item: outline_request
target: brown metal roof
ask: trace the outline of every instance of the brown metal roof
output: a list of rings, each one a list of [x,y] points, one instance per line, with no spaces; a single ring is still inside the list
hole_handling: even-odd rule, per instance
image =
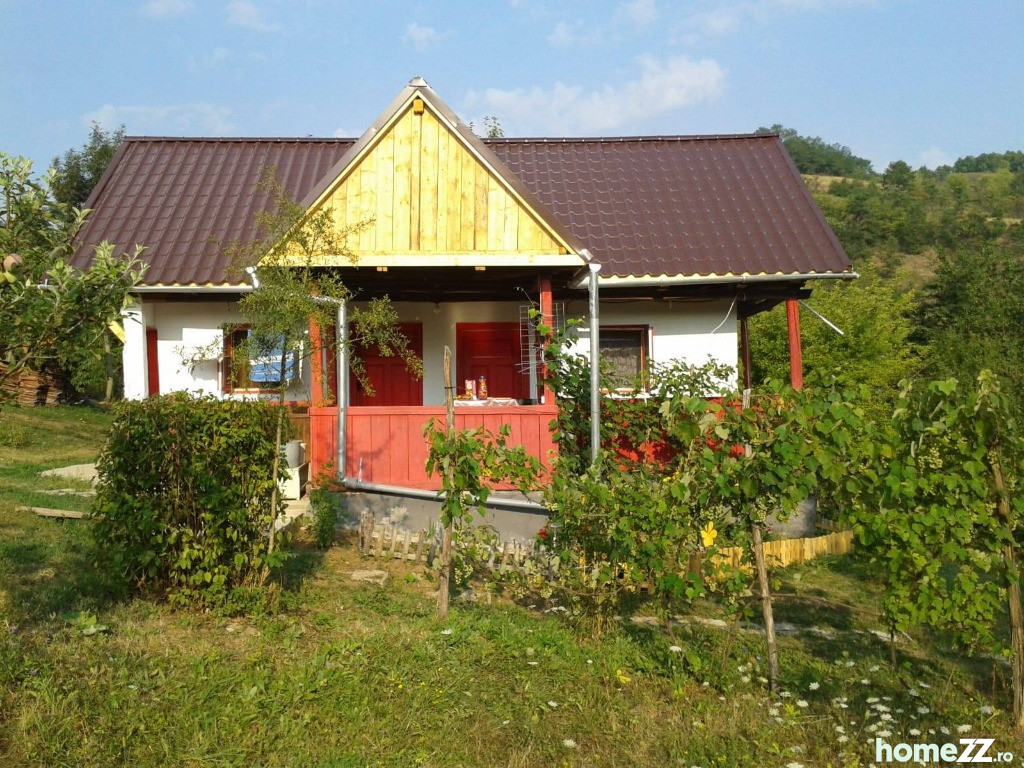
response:
[[[276,169],[276,178],[291,199],[300,199],[326,172],[354,140],[350,139],[208,139],[126,138],[105,174],[84,206],[93,209],[79,238],[80,244],[72,263],[87,264],[94,245],[106,240],[116,244],[120,250],[129,250],[136,244],[147,246],[142,259],[149,265],[144,284],[199,285],[246,282],[241,274],[233,274],[226,246],[233,242],[254,242],[260,235],[253,218],[270,207],[272,193],[261,182],[265,170]]]
[[[488,142],[491,149],[590,249],[602,267],[601,276],[718,275],[843,272],[851,265],[777,137],[744,135],[708,137],[656,137],[609,139],[509,140]]]
[[[506,167],[602,265],[602,276],[796,275],[849,272],[851,264],[776,136],[735,136],[598,139],[492,139],[484,142]],[[351,139],[190,139],[128,138],[86,205],[95,209],[82,233],[75,263],[87,263],[92,245],[106,239],[126,250],[136,243],[146,245],[147,284],[208,285],[242,282],[239,275],[230,273],[224,249],[227,242],[255,240],[254,215],[268,207],[269,194],[258,187],[263,169],[276,167],[278,178],[291,198],[303,199],[321,183],[355,141]]]

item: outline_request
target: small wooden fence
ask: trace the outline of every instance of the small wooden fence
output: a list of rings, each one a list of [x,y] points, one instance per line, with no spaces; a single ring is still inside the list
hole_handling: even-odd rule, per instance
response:
[[[379,558],[432,563],[439,552],[439,539],[428,531],[413,532],[396,527],[388,523],[376,523],[371,512],[364,511],[360,525],[359,548],[363,554]],[[783,567],[804,563],[820,556],[846,554],[852,549],[852,531],[840,531],[817,537],[769,541],[764,543],[765,555],[770,567]],[[529,559],[547,569],[552,566],[550,554],[544,545],[514,540],[496,541],[489,545],[487,566],[492,570],[502,570],[508,568],[522,568]],[[739,546],[719,550],[718,557],[737,568],[742,567],[745,550]],[[694,560],[690,568],[698,567]]]
[[[363,554],[379,558],[431,563],[440,553],[439,537],[426,530],[415,532],[398,528],[388,523],[376,523],[372,513],[364,510],[360,524],[359,547]],[[503,570],[509,568],[522,568],[527,560],[551,560],[546,547],[516,540],[509,540],[504,542],[496,541],[488,545],[487,566],[492,570]]]
[[[847,530],[814,537],[768,541],[764,543],[765,556],[769,566],[784,567],[803,563],[821,556],[846,554],[852,549],[853,533]],[[720,549],[718,555],[734,567],[740,567],[745,551],[741,546]]]

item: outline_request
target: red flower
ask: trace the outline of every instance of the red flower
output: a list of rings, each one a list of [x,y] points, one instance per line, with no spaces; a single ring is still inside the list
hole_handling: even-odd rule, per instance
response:
[[[548,537],[548,533],[546,529],[547,528],[542,528],[538,531],[537,536],[538,538],[543,540],[547,538]]]

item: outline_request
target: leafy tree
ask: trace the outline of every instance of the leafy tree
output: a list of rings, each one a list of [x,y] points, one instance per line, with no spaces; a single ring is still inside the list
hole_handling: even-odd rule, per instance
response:
[[[106,242],[98,247],[91,268],[81,271],[68,265],[73,239],[87,214],[55,200],[52,195],[53,171],[48,172],[40,183],[32,178],[32,162],[0,153],[0,254],[4,254],[4,267],[0,277],[0,326],[5,330],[0,338],[0,384],[16,381],[23,370],[66,371],[91,350],[101,349],[108,324],[117,318],[127,295],[141,277],[140,248],[128,258],[116,258],[114,247]]]
[[[54,158],[53,167],[56,173],[52,186],[54,196],[57,201],[66,205],[76,207],[82,206],[106,169],[125,135],[125,130],[123,125],[116,130],[105,130],[97,123],[93,121],[88,140],[78,149],[68,149],[62,157]]]
[[[901,160],[897,160],[889,164],[883,174],[882,179],[883,188],[909,191],[913,185],[914,179],[913,171],[908,164]]]
[[[929,373],[941,377],[955,377],[962,381],[974,380],[984,368],[991,370],[1002,379],[1018,413],[1024,413],[1024,343],[1019,330],[1024,326],[1024,306],[1020,299],[1024,286],[1024,262],[1008,248],[989,243],[979,248],[941,253],[934,280],[927,286],[920,316],[919,331],[929,350],[927,360]]]
[[[842,377],[854,384],[867,386],[871,394],[866,406],[875,416],[888,412],[898,393],[900,381],[914,375],[921,366],[922,347],[912,342],[917,299],[913,293],[901,289],[896,283],[882,279],[870,266],[864,265],[861,279],[816,288],[807,303],[844,332],[842,336],[805,310],[802,310],[801,334],[804,363],[811,381]],[[755,381],[788,378],[789,350],[785,308],[781,305],[750,319],[751,354]]]
[[[756,130],[760,134],[778,133],[795,164],[801,173],[853,177],[864,177],[872,174],[871,164],[869,160],[855,156],[849,148],[840,144],[829,144],[819,137],[802,137],[796,130],[775,124],[768,128],[761,127]]]

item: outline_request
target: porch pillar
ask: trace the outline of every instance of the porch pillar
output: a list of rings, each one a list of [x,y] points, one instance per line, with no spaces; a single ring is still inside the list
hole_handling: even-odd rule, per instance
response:
[[[741,309],[740,322],[740,339],[741,357],[743,368],[743,390],[752,390],[752,366],[749,341],[748,319]]]
[[[130,400],[142,400],[148,396],[148,378],[146,324],[145,312],[141,303],[136,301],[122,310],[121,315],[125,339],[122,353],[124,377],[124,398]]]
[[[325,379],[324,374],[324,356],[323,333],[321,326],[314,318],[310,318],[309,323],[310,355],[310,405],[314,407],[322,407],[325,401],[324,392]]]
[[[791,384],[796,390],[803,387],[803,367],[798,300],[790,299],[786,302]]]
[[[540,310],[543,324],[549,328],[554,328],[554,317],[551,281],[549,277],[543,276],[539,278]],[[542,403],[547,404],[554,404],[554,393],[548,380],[546,358],[547,347],[551,340],[550,333],[541,340],[541,351],[544,356],[539,369],[542,382]]]

